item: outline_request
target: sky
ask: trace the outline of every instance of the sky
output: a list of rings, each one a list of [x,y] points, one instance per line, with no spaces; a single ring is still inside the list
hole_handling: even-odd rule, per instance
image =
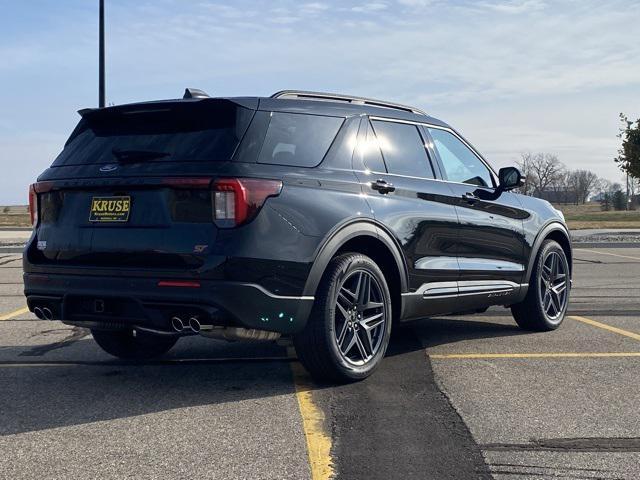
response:
[[[496,167],[513,165],[523,152],[555,153],[570,169],[590,169],[607,180],[620,181],[621,175],[613,161],[618,149],[619,112],[640,118],[640,43],[636,37],[640,16],[640,1],[565,0],[445,1],[433,0],[307,1],[106,0],[107,98],[108,104],[181,97],[185,87],[201,88],[213,96],[268,95],[283,89],[317,90],[365,96],[414,105],[454,126]],[[97,40],[98,0],[0,0],[0,161],[4,168],[0,180],[0,205],[27,203],[27,186],[52,162],[79,118],[76,110],[97,105]]]

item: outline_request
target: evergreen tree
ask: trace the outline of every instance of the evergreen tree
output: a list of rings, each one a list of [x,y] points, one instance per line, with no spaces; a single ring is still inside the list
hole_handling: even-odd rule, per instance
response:
[[[619,190],[613,193],[612,204],[613,202],[614,209],[619,211],[627,209],[626,208],[626,198],[625,193]]]
[[[633,178],[640,178],[640,119],[631,122],[625,114],[620,113],[620,119],[623,125],[618,136],[622,141],[621,147],[618,151],[618,156],[614,159],[622,171],[629,174]]]

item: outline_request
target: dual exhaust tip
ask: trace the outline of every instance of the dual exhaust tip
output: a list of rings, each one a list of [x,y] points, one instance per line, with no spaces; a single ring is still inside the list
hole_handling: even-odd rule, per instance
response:
[[[175,316],[171,318],[171,324],[174,331],[178,332],[182,332],[186,330],[195,333],[200,333],[201,329],[201,324],[198,318],[194,316],[189,318],[188,320],[183,320],[181,317]]]
[[[201,324],[198,318],[194,316],[185,321],[181,317],[175,316],[171,319],[172,328],[177,332],[190,331],[194,333],[200,333],[201,329]],[[34,307],[33,312],[38,319],[45,320],[53,320],[53,313],[50,308],[37,306],[38,307]]]
[[[42,320],[52,320],[53,318],[53,314],[51,310],[47,307],[35,307],[33,311],[37,318],[41,319]]]

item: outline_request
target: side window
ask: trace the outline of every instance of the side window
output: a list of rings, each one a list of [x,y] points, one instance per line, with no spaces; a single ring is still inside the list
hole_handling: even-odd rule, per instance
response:
[[[464,183],[485,187],[493,187],[493,182],[491,174],[489,170],[486,166],[470,149],[453,134],[447,131],[433,128],[427,128],[433,139],[437,151],[441,159],[447,179],[453,182]]]
[[[415,125],[386,121],[373,120],[372,124],[389,173],[427,178],[435,178],[423,141],[418,129]]]
[[[380,149],[380,147],[374,132],[369,122],[367,120],[367,128],[366,137],[363,145],[358,145],[358,147],[361,151],[363,156],[363,161],[367,169],[376,172],[385,173],[387,172]]]
[[[320,163],[331,145],[343,122],[344,118],[288,113],[272,112],[264,143],[258,158],[258,163],[263,163],[307,167],[314,167]]]

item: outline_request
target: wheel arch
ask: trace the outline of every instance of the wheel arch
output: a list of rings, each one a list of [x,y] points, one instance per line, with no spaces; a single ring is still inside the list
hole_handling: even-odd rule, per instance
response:
[[[573,271],[573,257],[572,246],[569,232],[565,225],[555,221],[548,224],[539,232],[533,245],[528,263],[525,280],[525,283],[530,283],[531,276],[539,250],[545,240],[550,239],[558,242],[565,252],[569,265],[570,274],[572,275]]]
[[[325,271],[330,261],[337,255],[348,252],[355,252],[364,254],[372,258],[382,270],[385,275],[392,297],[394,316],[399,316],[401,309],[401,293],[407,292],[408,278],[406,264],[399,245],[390,233],[380,225],[373,221],[367,220],[358,220],[342,226],[329,234],[318,250],[304,289],[304,295],[314,296]]]

